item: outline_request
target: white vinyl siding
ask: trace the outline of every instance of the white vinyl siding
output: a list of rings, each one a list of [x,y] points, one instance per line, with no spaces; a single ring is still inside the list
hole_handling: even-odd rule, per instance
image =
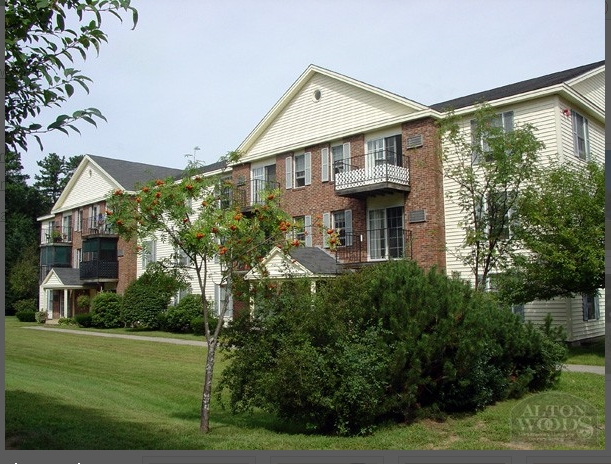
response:
[[[605,69],[593,75],[579,81],[573,84],[568,84],[574,89],[603,110],[605,109]]]
[[[413,113],[415,109],[391,99],[324,75],[316,74],[305,84],[261,136],[249,149],[245,159],[249,159],[273,153],[277,147],[305,147],[336,138],[338,133],[352,134],[396,118]],[[312,95],[315,89],[321,89],[321,100],[313,103]]]
[[[97,167],[90,163],[88,163],[75,182],[65,198],[62,199],[62,203],[56,205],[58,210],[64,211],[81,207],[85,205],[102,201],[107,197],[110,191],[116,189],[117,185],[113,182],[105,175],[99,171]]]

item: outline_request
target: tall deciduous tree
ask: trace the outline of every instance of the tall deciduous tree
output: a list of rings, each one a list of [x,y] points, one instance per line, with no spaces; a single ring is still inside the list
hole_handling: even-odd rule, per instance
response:
[[[490,274],[506,267],[510,262],[510,254],[516,245],[511,229],[512,223],[516,218],[514,212],[519,197],[526,183],[537,172],[537,157],[544,144],[536,138],[534,126],[528,124],[514,125],[512,112],[497,114],[489,105],[483,104],[476,111],[468,128],[461,127],[461,118],[451,111],[441,124],[441,141],[444,175],[449,181],[445,196],[459,208],[461,216],[459,224],[464,233],[464,239],[461,247],[449,251],[471,270],[477,288],[484,288]]]
[[[183,178],[177,181],[170,179],[158,179],[143,185],[135,197],[127,195],[121,190],[114,191],[107,200],[107,215],[109,221],[121,236],[129,240],[136,238],[142,243],[156,237],[166,242],[176,251],[175,266],[182,265],[194,275],[201,295],[201,308],[205,329],[205,337],[208,347],[201,407],[201,432],[209,432],[210,408],[213,373],[219,334],[221,330],[231,294],[236,294],[239,281],[237,273],[258,265],[265,254],[273,245],[298,246],[298,241],[288,242],[286,233],[293,227],[292,219],[279,208],[279,191],[272,191],[259,195],[260,201],[248,215],[241,210],[245,206],[234,200],[242,197],[235,194],[237,188],[230,180],[217,176],[204,176],[199,174],[195,165],[191,164],[187,169]],[[206,289],[211,281],[210,267],[216,261],[213,283],[224,288],[226,297],[221,301],[217,325],[209,325],[208,308],[210,303],[205,297]],[[235,161],[238,156],[234,153],[228,159]]]
[[[96,125],[95,119],[105,119],[98,109],[88,108],[76,111],[69,115],[63,114],[45,126],[37,120],[43,107],[59,107],[73,95],[77,85],[88,92],[91,79],[72,67],[76,57],[85,59],[92,49],[99,53],[100,47],[108,38],[101,28],[103,15],[113,15],[121,19],[120,13],[131,13],[134,27],[137,22],[137,10],[130,5],[130,0],[12,0],[6,4],[5,11],[6,34],[5,39],[5,143],[8,149],[16,153],[27,148],[27,137],[32,133],[42,147],[38,134],[54,130],[68,133],[68,129],[79,132],[74,123],[81,120]],[[71,24],[78,24],[78,28],[72,28]]]
[[[555,164],[545,169],[533,184],[525,191],[517,205],[520,221],[515,228],[515,237],[526,252],[513,254],[513,268],[499,280],[499,287],[502,297],[514,303],[523,303],[535,300],[547,300],[557,297],[571,297],[583,294],[594,295],[605,286],[605,254],[604,250],[605,228],[605,178],[604,167],[594,162],[583,164]]]

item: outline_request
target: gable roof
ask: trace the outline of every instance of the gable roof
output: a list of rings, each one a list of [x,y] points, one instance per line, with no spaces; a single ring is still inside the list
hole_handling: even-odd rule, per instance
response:
[[[315,65],[310,65],[277,102],[240,145],[238,150],[246,155],[242,161],[248,162],[259,157],[314,145],[321,142],[339,138],[373,128],[402,122],[410,115],[422,117],[422,113],[432,113],[428,107],[409,99],[357,80]],[[322,97],[314,97],[314,93],[322,91]]]
[[[80,278],[80,270],[76,268],[63,268],[55,267],[57,268],[52,268],[43,281],[41,285],[44,288],[83,288],[83,283]]]
[[[316,247],[299,247],[297,248],[293,248],[289,253],[291,257],[295,259],[305,268],[313,274],[318,275],[322,275],[337,274],[338,267],[335,259],[327,253],[321,249]]]
[[[337,274],[337,267],[335,259],[329,255],[322,249],[314,247],[301,247],[291,249],[288,254],[283,250],[276,246],[264,258],[259,268],[254,268],[247,272],[245,276],[245,280],[258,280],[260,277],[260,268],[265,269],[268,273],[268,278],[279,280],[291,277],[328,277]]]
[[[110,176],[114,179],[126,190],[134,190],[137,185],[156,178],[160,178],[164,179],[168,177],[178,178],[183,174],[184,170],[130,161],[116,159],[93,155],[86,155],[92,160]]]
[[[604,66],[605,60],[542,76],[480,92],[434,104],[430,107],[437,111],[444,111],[450,109],[458,109],[486,101],[492,101],[561,84],[576,78],[597,68]]]

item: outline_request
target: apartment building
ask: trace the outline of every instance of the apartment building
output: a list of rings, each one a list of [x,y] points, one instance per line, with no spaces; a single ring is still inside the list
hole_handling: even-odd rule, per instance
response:
[[[61,317],[72,317],[80,311],[75,302],[80,295],[94,296],[99,291],[123,292],[129,283],[136,278],[138,257],[135,244],[128,243],[111,230],[106,221],[105,198],[114,190],[134,191],[136,185],[150,179],[181,175],[183,170],[125,161],[90,155],[86,155],[81,162],[56,203],[48,215],[37,218],[41,224],[40,247],[40,280],[39,311],[47,311],[48,319],[55,320]]]
[[[206,168],[207,175],[227,175],[239,186],[237,202],[244,215],[253,211],[267,188],[281,188],[283,209],[304,225],[296,236],[306,245],[289,260],[301,275],[330,277],[335,273],[392,259],[411,258],[426,269],[434,266],[473,282],[474,276],[452,253],[463,241],[460,210],[447,196],[458,187],[444,177],[440,153],[437,125],[448,109],[455,110],[463,131],[470,131],[471,120],[478,104],[485,101],[495,109],[504,128],[530,122],[545,145],[540,162],[544,164],[553,158],[578,164],[592,159],[604,163],[605,104],[604,99],[605,62],[601,61],[428,106],[312,64],[281,97],[237,149],[243,154],[239,162],[228,166],[217,163]],[[136,257],[132,248],[101,226],[89,228],[103,211],[105,196],[116,187],[130,192],[137,181],[166,176],[180,177],[181,171],[151,166],[125,178],[128,162],[90,156],[85,159],[49,216],[42,217],[41,264],[45,269],[41,290],[41,305],[52,317],[71,314],[76,294],[104,289],[122,292],[129,281],[143,273],[148,263],[176,253],[158,237],[143,244],[144,252]],[[565,327],[571,341],[604,336],[604,295],[530,303],[515,310],[527,320],[541,322],[549,312],[556,323]],[[221,282],[219,265],[211,262],[206,296],[213,301],[220,301],[226,291]],[[330,228],[340,232],[339,245],[334,251],[327,248],[325,233]],[[117,270],[106,277],[99,265],[105,255]],[[271,265],[284,259],[274,249],[265,260]],[[50,239],[59,228],[63,242]]]

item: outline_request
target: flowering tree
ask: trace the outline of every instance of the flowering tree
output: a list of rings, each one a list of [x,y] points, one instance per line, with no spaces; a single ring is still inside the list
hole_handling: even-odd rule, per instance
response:
[[[279,190],[272,190],[259,195],[260,201],[257,205],[247,206],[236,200],[242,197],[236,194],[239,188],[228,177],[221,175],[203,175],[201,167],[191,163],[187,168],[183,177],[177,181],[171,178],[153,180],[141,186],[134,196],[120,190],[113,191],[107,201],[107,218],[118,233],[127,240],[137,239],[141,242],[154,237],[171,245],[176,251],[175,264],[194,275],[201,295],[201,306],[205,329],[205,338],[208,346],[201,409],[200,430],[206,434],[209,430],[209,417],[213,372],[218,339],[228,307],[229,295],[237,293],[236,288],[244,271],[257,266],[272,246],[280,246],[286,250],[293,246],[299,246],[301,242],[290,237],[295,224],[289,216],[279,208]],[[214,282],[227,288],[225,300],[221,302],[216,327],[209,324],[209,302],[205,296],[212,266],[216,266],[214,275],[221,275]],[[232,152],[228,159],[235,162],[239,156]]]

